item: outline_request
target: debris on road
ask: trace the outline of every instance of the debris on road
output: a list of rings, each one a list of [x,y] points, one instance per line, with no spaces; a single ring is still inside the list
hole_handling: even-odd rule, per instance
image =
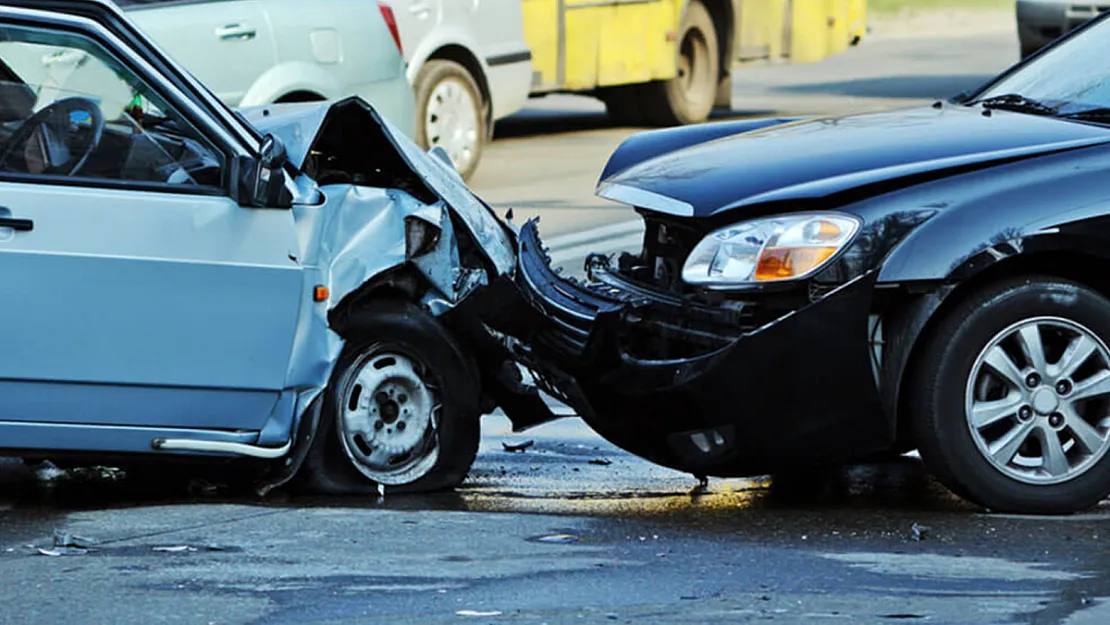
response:
[[[588,461],[588,463],[593,465],[608,466],[612,464],[612,461],[606,458],[596,458]]]
[[[536,539],[538,542],[566,544],[567,543],[573,543],[578,541],[578,537],[571,534],[562,533],[560,534],[554,534],[540,537]]]
[[[497,616],[502,615],[502,612],[494,610],[488,611],[464,610],[460,610],[455,613],[460,616],[484,617],[491,616]]]
[[[53,557],[86,555],[90,552],[90,548],[100,543],[95,539],[80,536],[76,536],[67,532],[54,530],[53,545],[51,548],[36,548],[30,545],[27,545],[34,549],[41,555]]]
[[[534,445],[534,440],[528,440],[524,442],[517,444],[502,443],[504,450],[511,453],[518,452],[522,452]]]
[[[65,547],[72,547],[74,548],[87,549],[100,543],[98,539],[91,538],[74,535],[67,532],[55,530],[54,537],[54,547],[58,548]]]
[[[56,547],[50,549],[36,548],[36,551],[41,555],[54,557],[65,556],[73,556],[86,555],[89,553],[88,549],[76,547]]]
[[[176,546],[160,546],[151,548],[153,551],[173,553],[177,553],[197,551],[196,547],[185,545],[178,545]]]
[[[911,539],[915,541],[920,541],[925,539],[927,533],[931,528],[927,526],[922,526],[915,522],[912,526],[911,529],[912,532]]]

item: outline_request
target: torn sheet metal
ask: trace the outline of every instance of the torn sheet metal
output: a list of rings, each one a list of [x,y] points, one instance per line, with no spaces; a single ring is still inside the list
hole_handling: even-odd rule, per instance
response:
[[[282,398],[295,406],[276,410],[257,442],[267,446],[287,441],[310,406],[323,393],[343,346],[343,339],[330,327],[329,312],[368,282],[401,268],[412,267],[425,279],[428,287],[417,302],[436,317],[445,314],[493,279],[483,267],[466,266],[460,256],[460,236],[470,238],[489,262],[488,268],[499,276],[513,273],[516,263],[515,247],[508,233],[489,208],[474,196],[455,172],[432,155],[426,154],[360,100],[349,99],[327,106],[299,105],[259,107],[242,111],[252,124],[283,139],[292,165],[300,171],[294,183],[299,192],[299,202],[293,209],[299,247],[296,260],[305,270],[301,310]],[[420,250],[410,250],[406,232],[419,227],[424,236]],[[329,298],[323,302],[312,301],[315,287],[327,286]],[[365,138],[361,144],[351,143],[354,132]],[[314,180],[308,172],[318,172],[322,180]]]

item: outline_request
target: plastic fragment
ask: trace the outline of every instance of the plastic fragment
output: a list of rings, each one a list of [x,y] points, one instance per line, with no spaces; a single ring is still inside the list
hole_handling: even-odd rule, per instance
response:
[[[538,542],[563,544],[570,543],[578,542],[578,537],[572,534],[560,533],[562,534],[557,534],[542,536],[537,539]]]
[[[196,551],[197,548],[186,545],[179,545],[175,546],[161,546],[152,548],[153,551],[176,553]]]
[[[460,616],[484,617],[491,616],[499,616],[503,612],[494,610],[488,611],[464,610],[460,610],[455,613]]]
[[[588,463],[594,465],[607,466],[612,464],[612,461],[606,458],[596,458],[588,461]]]
[[[518,452],[522,452],[534,445],[534,440],[527,440],[527,441],[517,444],[502,443],[504,450],[511,453]]]
[[[55,547],[50,549],[36,548],[37,552],[41,555],[54,557],[65,556],[72,556],[85,555],[89,553],[88,549],[76,547]]]
[[[930,527],[921,525],[915,522],[911,528],[912,536],[911,534],[911,539],[915,541],[919,541],[924,540],[928,531],[931,529]]]

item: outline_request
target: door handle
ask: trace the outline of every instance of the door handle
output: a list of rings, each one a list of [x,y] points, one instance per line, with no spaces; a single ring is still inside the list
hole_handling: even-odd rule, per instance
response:
[[[257,34],[257,30],[240,24],[232,24],[216,29],[215,34],[222,40],[250,40],[255,38]]]
[[[29,231],[33,230],[33,221],[29,219],[6,217],[0,217],[0,228],[10,228],[19,231]]]

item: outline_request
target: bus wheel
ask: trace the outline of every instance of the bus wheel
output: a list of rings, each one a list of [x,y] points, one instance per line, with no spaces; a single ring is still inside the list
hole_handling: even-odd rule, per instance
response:
[[[676,76],[672,79],[650,85],[652,93],[644,99],[651,121],[659,125],[680,125],[701,122],[707,119],[716,99],[719,74],[719,51],[715,28],[709,13],[702,2],[694,1],[688,4],[679,29]]]

